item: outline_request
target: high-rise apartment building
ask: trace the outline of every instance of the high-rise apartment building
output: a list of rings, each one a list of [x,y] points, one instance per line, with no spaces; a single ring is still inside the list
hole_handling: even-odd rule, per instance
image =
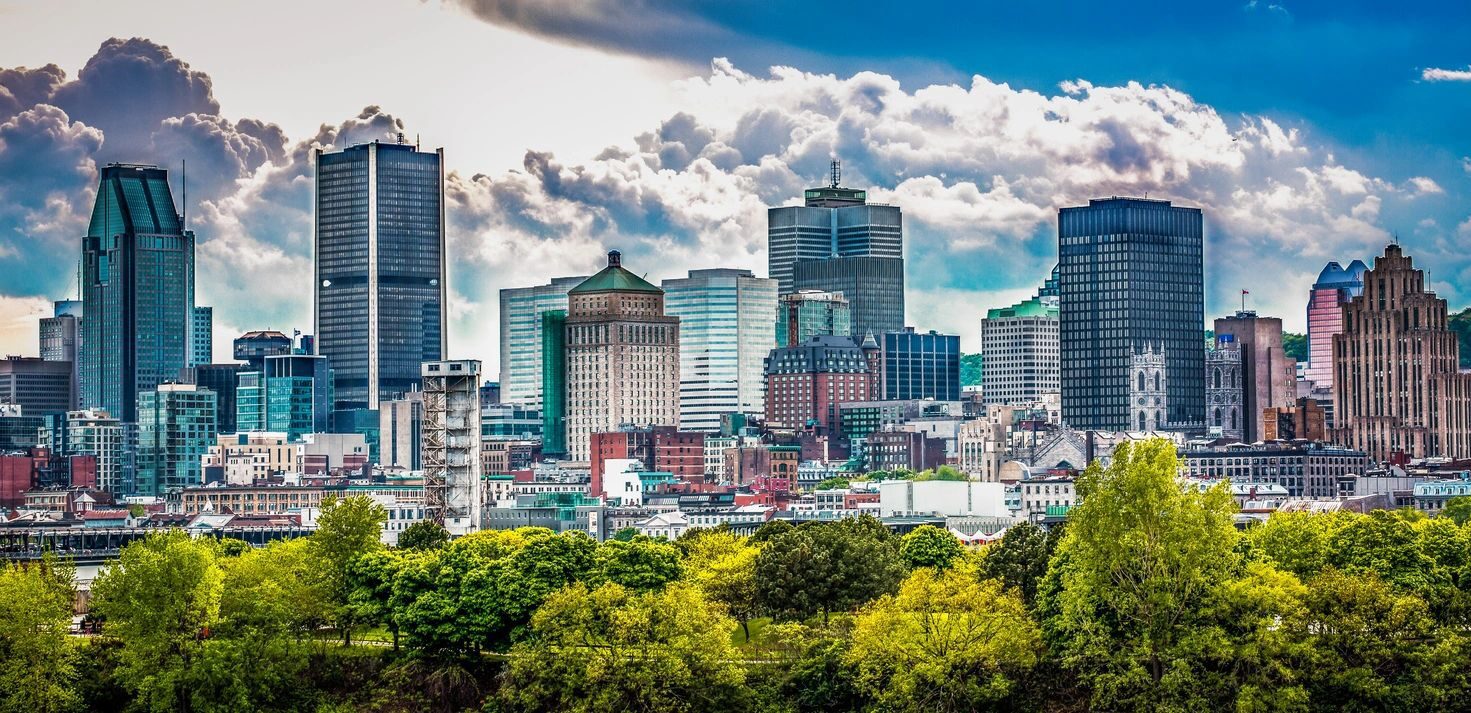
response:
[[[66,447],[58,449],[62,455],[90,455],[96,458],[96,480],[98,488],[116,495],[126,494],[124,479],[125,431],[123,424],[103,410],[80,410],[67,413],[64,423],[64,434],[58,434],[57,441],[64,441]]]
[[[1424,274],[1398,244],[1390,244],[1363,277],[1363,292],[1344,305],[1342,331],[1333,338],[1334,425],[1330,436],[1337,442],[1365,452],[1375,462],[1395,457],[1418,458],[1437,456],[1453,458],[1471,457],[1471,373],[1459,373],[1459,346],[1456,333],[1448,328],[1447,302],[1426,288]]]
[[[481,414],[479,399],[480,362],[472,360],[428,362],[422,365],[424,416],[422,425],[425,505],[430,517],[444,526],[451,534],[462,535],[480,529],[483,485],[481,475]]]
[[[866,191],[840,187],[838,164],[834,162],[830,185],[804,191],[804,205],[768,208],[768,245],[769,277],[778,281],[779,295],[806,289],[843,292],[851,305],[853,333],[859,335],[903,329],[904,321],[904,279],[902,213],[899,207],[867,203]]]
[[[102,169],[98,190],[82,251],[82,278],[83,310],[80,377],[83,407],[104,409],[126,423],[136,422],[137,394],[149,392],[162,382],[177,378],[180,369],[188,365],[191,345],[189,340],[194,304],[194,234],[186,229],[170,193],[167,171],[158,167],[111,163]]]
[[[71,386],[74,396],[74,402],[68,410],[77,409],[82,395],[80,380],[80,354],[79,347],[81,332],[82,308],[83,303],[78,300],[64,300],[54,302],[54,317],[41,318],[39,327],[40,357],[46,361],[70,363],[72,372]]]
[[[1242,310],[1230,317],[1218,318],[1213,322],[1217,341],[1231,341],[1241,356],[1243,422],[1242,427],[1242,439],[1249,443],[1262,440],[1265,429],[1263,411],[1268,408],[1291,406],[1296,398],[1296,362],[1286,355],[1282,346],[1282,323],[1280,318],[1259,316],[1253,311]]]
[[[136,494],[149,496],[162,496],[169,492],[202,483],[202,460],[217,437],[215,393],[191,384],[164,383],[152,390],[138,393],[138,430]]]
[[[818,336],[801,345],[774,349],[766,361],[766,422],[769,427],[810,431],[818,435],[837,435],[840,429],[839,404],[850,402],[878,400],[882,366],[881,349],[871,335],[861,346],[850,337]]]
[[[723,413],[764,414],[764,359],[775,346],[771,317],[777,308],[777,281],[755,277],[751,271],[739,269],[689,270],[688,277],[664,280],[665,314],[679,318],[680,380],[679,428],[688,431],[714,432],[719,430]]]
[[[984,403],[1006,405],[1038,402],[1046,395],[1059,393],[1060,386],[1059,335],[1059,311],[1057,298],[1038,296],[1009,307],[989,310],[980,327],[981,352],[983,364],[981,389]]]
[[[933,399],[940,401],[960,401],[960,352],[958,335],[945,335],[932,331],[921,333],[909,328],[902,331],[883,333],[880,344],[882,357],[881,392],[883,400]]]
[[[616,250],[608,252],[608,266],[570,291],[566,329],[567,452],[572,460],[588,461],[591,434],[631,426],[676,425],[679,419],[679,318],[665,315],[665,292],[621,266],[621,254]]]
[[[420,384],[420,364],[442,359],[446,349],[446,289],[443,150],[423,153],[410,144],[372,142],[330,152],[315,151],[315,332],[318,353],[330,359],[334,373],[336,409],[376,409],[380,400],[396,398]]]
[[[213,363],[212,346],[213,311],[211,306],[195,306],[192,313],[190,335],[190,349],[189,366],[194,366]]]
[[[295,441],[310,433],[327,433],[333,429],[333,386],[332,371],[328,359],[322,356],[293,354],[265,356],[261,372],[245,372],[241,376],[235,397],[237,430],[244,432],[270,432],[286,434],[289,440]]]
[[[380,445],[381,465],[419,471],[422,467],[422,430],[424,415],[424,401],[422,392],[410,392],[402,399],[380,402]]]
[[[1198,209],[1173,206],[1167,201],[1129,198],[1092,199],[1088,206],[1063,208],[1059,212],[1059,340],[1063,420],[1074,428],[1117,431],[1134,428],[1129,400],[1131,355],[1149,345],[1165,354],[1168,388],[1167,423],[1174,429],[1202,428],[1205,420],[1203,313],[1202,212]]]
[[[815,336],[849,336],[853,335],[851,307],[843,293],[817,290],[802,290],[793,293],[781,295],[779,299],[776,335],[776,346],[782,347],[805,343]]]
[[[1331,390],[1333,386],[1333,336],[1343,331],[1343,305],[1363,291],[1363,276],[1368,268],[1361,260],[1353,260],[1346,269],[1337,262],[1330,262],[1324,267],[1310,291],[1307,312],[1308,365],[1304,372],[1304,378],[1318,388]]]
[[[521,404],[542,409],[544,396],[543,385],[543,314],[549,311],[566,310],[568,305],[568,292],[587,279],[587,276],[555,277],[548,284],[521,288],[500,289],[500,378],[502,402]]]
[[[193,384],[214,392],[216,396],[217,412],[217,426],[221,434],[232,434],[237,432],[237,407],[237,393],[241,374],[251,368],[246,364],[228,363],[226,364],[205,364],[186,368],[181,371],[179,379],[181,383]]]
[[[65,413],[71,410],[76,400],[72,385],[72,365],[68,362],[50,361],[33,357],[9,356],[0,360],[0,404],[12,404],[21,406],[23,415],[40,416]]]

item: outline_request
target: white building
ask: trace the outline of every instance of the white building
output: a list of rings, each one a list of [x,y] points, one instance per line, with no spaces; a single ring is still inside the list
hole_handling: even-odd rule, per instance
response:
[[[1048,508],[1070,508],[1076,505],[1077,500],[1074,478],[1065,476],[1048,476],[1044,475],[1027,478],[1019,481],[1020,495],[1018,517],[1035,522],[1042,520],[1046,516]]]
[[[652,538],[657,538],[661,537],[671,541],[676,539],[691,527],[689,519],[684,512],[677,511],[658,513],[638,523],[635,527],[639,534]]]
[[[431,518],[440,522],[452,535],[462,535],[479,529],[483,502],[481,470],[481,411],[479,402],[480,362],[475,360],[427,362],[421,365],[424,399],[423,449],[426,506]]]
[[[500,289],[500,378],[502,402],[521,404],[540,410],[544,407],[542,376],[543,312],[554,310],[566,310],[568,306],[568,292],[587,278],[584,276],[553,278],[549,284],[520,288]]]
[[[982,516],[1009,517],[1012,513],[1005,507],[1005,489],[1002,484],[971,481],[920,481],[899,480],[880,482],[880,517],[926,515],[953,516]]]
[[[1039,401],[1044,395],[1060,393],[1059,312],[1058,297],[1034,297],[1010,307],[990,310],[981,322],[982,384],[983,399],[986,404],[1012,404]]]
[[[665,315],[679,317],[680,385],[680,429],[690,431],[714,432],[720,429],[720,417],[726,413],[764,414],[764,359],[777,344],[773,320],[777,310],[777,280],[755,277],[749,269],[706,269],[689,271],[688,277],[664,280]]]

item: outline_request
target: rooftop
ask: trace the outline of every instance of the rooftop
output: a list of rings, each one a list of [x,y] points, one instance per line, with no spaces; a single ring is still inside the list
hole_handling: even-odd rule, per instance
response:
[[[602,292],[630,292],[663,293],[663,290],[629,271],[621,266],[621,251],[613,250],[608,253],[608,266],[573,288],[569,294],[582,294]]]

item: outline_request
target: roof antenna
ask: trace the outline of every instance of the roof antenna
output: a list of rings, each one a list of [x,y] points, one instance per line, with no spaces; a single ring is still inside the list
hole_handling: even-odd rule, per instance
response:
[[[835,189],[839,187],[841,174],[841,162],[837,159],[833,159],[830,164],[830,187]]]
[[[180,220],[182,224],[181,230],[187,230],[187,160],[181,158],[182,206]]]

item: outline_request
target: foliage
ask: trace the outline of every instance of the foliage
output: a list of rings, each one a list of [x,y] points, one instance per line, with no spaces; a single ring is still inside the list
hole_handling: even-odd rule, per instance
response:
[[[613,582],[634,590],[644,591],[657,589],[681,577],[683,573],[679,550],[674,544],[656,540],[643,536],[638,536],[628,541],[611,540],[600,545],[594,555],[593,566],[589,583],[596,586],[606,582]]]
[[[749,622],[757,613],[756,560],[760,550],[743,538],[724,532],[709,532],[691,541],[685,551],[685,570],[709,600],[725,607],[727,613],[738,621],[744,634],[745,642],[751,639]]]
[[[507,711],[698,711],[735,709],[745,694],[746,676],[726,633],[735,625],[693,585],[674,582],[662,590],[639,593],[612,582],[591,590],[578,583],[552,596],[533,618],[528,639],[514,647],[499,700]]]
[[[1049,562],[1065,528],[1057,525],[1047,532],[1031,522],[1021,522],[1009,527],[1001,540],[988,546],[985,550],[979,569],[981,576],[998,580],[1010,591],[1017,591],[1029,608],[1035,600],[1039,583],[1046,574]]]
[[[1447,327],[1457,335],[1460,351],[1460,361],[1459,368],[1464,369],[1471,368],[1471,308],[1467,308],[1449,315]]]
[[[1294,362],[1304,362],[1309,360],[1307,335],[1284,332],[1282,336],[1282,346],[1284,354],[1288,359]]]
[[[992,709],[1006,704],[1016,692],[1018,681],[1036,664],[1042,652],[1041,636],[1018,594],[1005,592],[996,580],[979,580],[973,568],[965,564],[945,571],[918,569],[907,578],[896,595],[885,595],[858,615],[848,658],[857,666],[859,686],[889,711],[964,711]]]
[[[951,466],[941,464],[938,468],[922,471],[913,475],[912,479],[916,481],[968,481],[970,477]]]
[[[79,709],[81,700],[76,689],[78,652],[68,636],[75,594],[73,587],[73,567],[49,557],[38,562],[25,563],[17,562],[0,565],[0,711],[54,713]]]
[[[960,377],[962,386],[980,386],[982,381],[983,363],[983,354],[962,354],[960,362]]]
[[[435,549],[442,547],[448,543],[450,539],[448,531],[439,523],[429,520],[421,520],[408,526],[399,534],[397,546],[402,549],[412,550]]]
[[[850,488],[851,480],[848,478],[834,476],[822,480],[814,486],[814,490],[838,490]]]
[[[383,506],[365,496],[355,496],[343,499],[329,498],[324,500],[317,530],[310,539],[309,551],[315,562],[315,570],[333,607],[331,618],[343,635],[345,643],[349,643],[354,620],[355,609],[349,601],[350,593],[349,568],[354,559],[372,550],[382,547],[380,540],[381,527],[387,519],[387,513]]]
[[[923,525],[903,536],[900,541],[900,556],[905,565],[910,568],[928,567],[939,569],[947,568],[956,560],[964,556],[965,550],[959,540],[949,531],[930,525]]]
[[[1458,525],[1463,525],[1471,520],[1471,496],[1458,496],[1448,499],[1440,516],[1448,519]]]
[[[757,600],[763,610],[783,619],[804,619],[820,613],[826,619],[831,612],[850,610],[896,588],[904,573],[896,541],[884,526],[869,515],[858,518],[829,523],[808,523],[778,534],[764,544],[756,560]]]

